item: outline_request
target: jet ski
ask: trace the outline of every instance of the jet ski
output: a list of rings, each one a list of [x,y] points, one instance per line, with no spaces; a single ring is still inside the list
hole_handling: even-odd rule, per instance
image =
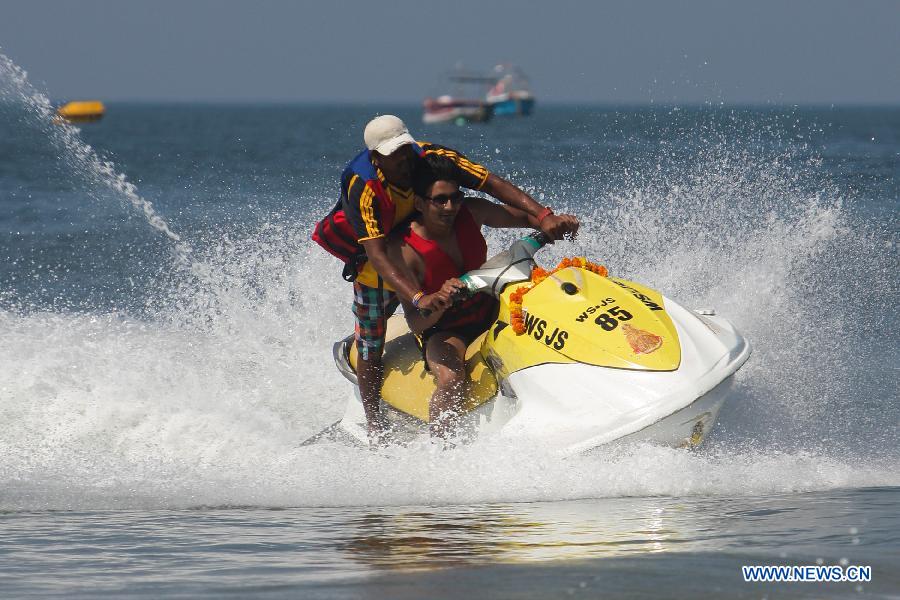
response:
[[[734,373],[750,358],[751,346],[729,321],[710,310],[689,310],[645,285],[608,275],[605,269],[582,259],[567,259],[549,274],[535,264],[534,255],[550,240],[541,233],[532,233],[462,277],[469,293],[489,293],[500,300],[497,321],[467,348],[468,392],[454,433],[464,441],[487,437],[534,440],[565,454],[581,453],[611,442],[645,442],[678,447],[696,447],[706,438],[731,390]],[[384,357],[383,409],[391,426],[391,439],[402,444],[428,435],[429,401],[435,389],[434,377],[426,370],[422,354],[401,313],[388,319]],[[351,335],[333,345],[334,361],[351,388],[342,419],[304,444],[330,439],[367,445],[366,422],[356,379],[354,339]]]

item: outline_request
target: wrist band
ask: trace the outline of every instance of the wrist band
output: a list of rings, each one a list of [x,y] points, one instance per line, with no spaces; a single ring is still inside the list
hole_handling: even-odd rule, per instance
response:
[[[548,216],[554,214],[552,209],[549,207],[545,207],[536,217],[537,221],[539,224]]]
[[[413,295],[411,302],[417,309],[419,307],[419,303],[421,300],[425,295],[423,291],[420,291]]]

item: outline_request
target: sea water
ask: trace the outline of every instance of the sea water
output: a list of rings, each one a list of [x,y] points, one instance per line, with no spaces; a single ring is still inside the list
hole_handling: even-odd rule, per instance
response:
[[[76,127],[53,123],[51,105],[15,65],[3,60],[0,74],[0,596],[248,596],[345,598],[683,596],[748,597],[896,596],[900,591],[900,371],[900,275],[900,108],[543,106],[531,117],[466,126],[424,127],[416,106],[329,106],[109,104],[104,120]],[[557,210],[577,214],[583,224],[577,241],[557,243],[537,257],[547,267],[565,256],[586,255],[618,276],[646,283],[691,308],[714,308],[735,323],[755,347],[706,445],[694,452],[647,446],[611,448],[563,459],[536,441],[479,443],[446,451],[427,445],[371,451],[333,445],[298,447],[299,443],[339,418],[350,390],[331,360],[331,344],[351,331],[350,287],[340,279],[340,264],[309,240],[313,224],[337,201],[339,170],[360,149],[366,120],[386,111],[403,117],[416,137],[457,148]],[[744,583],[741,565],[872,565],[871,583]],[[489,231],[490,252],[504,248],[515,233]]]

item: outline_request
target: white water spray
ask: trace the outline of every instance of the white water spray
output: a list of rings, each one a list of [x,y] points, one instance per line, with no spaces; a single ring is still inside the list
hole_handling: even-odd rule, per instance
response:
[[[581,239],[589,255],[610,264],[614,273],[652,284],[682,300],[716,308],[740,325],[756,346],[755,358],[737,377],[749,397],[716,432],[710,447],[697,454],[649,447],[622,453],[604,451],[563,461],[531,445],[484,444],[442,454],[428,447],[389,450],[381,454],[340,447],[297,448],[299,442],[339,416],[348,389],[330,360],[330,343],[350,332],[349,289],[336,275],[336,263],[309,240],[310,222],[268,225],[253,233],[191,248],[174,233],[128,182],[80,140],[76,128],[54,125],[49,101],[32,89],[20,68],[0,60],[3,95],[29,105],[28,115],[54,140],[79,177],[92,178],[124,197],[174,244],[176,255],[198,278],[178,278],[171,290],[162,287],[149,320],[137,321],[114,314],[0,313],[0,464],[0,509],[148,507],[243,504],[286,506],[429,504],[556,500],[590,497],[656,495],[745,495],[898,484],[895,435],[881,435],[887,457],[859,455],[833,443],[815,444],[809,438],[833,435],[870,440],[874,431],[857,399],[847,402],[842,381],[851,370],[864,368],[835,334],[845,317],[836,287],[823,286],[833,278],[833,266],[871,273],[875,267],[830,195],[821,201],[811,197],[785,172],[754,156],[711,155],[690,170],[677,163],[672,170],[691,171],[689,182],[672,177],[660,188],[627,181],[610,203],[620,210],[595,215],[596,228],[585,226]],[[544,264],[554,264],[565,247],[548,249]],[[834,247],[841,248],[840,261],[829,260]],[[504,244],[491,235],[492,249]]]
[[[31,121],[42,130],[61,153],[61,158],[79,175],[110,190],[123,199],[143,215],[150,226],[167,237],[172,243],[173,252],[178,266],[193,267],[190,260],[192,247],[170,228],[168,224],[156,211],[150,201],[140,196],[135,185],[128,181],[125,175],[118,172],[112,162],[101,159],[93,149],[80,138],[79,129],[57,116],[48,97],[29,83],[27,73],[4,54],[0,53],[0,98],[12,100],[24,106]]]

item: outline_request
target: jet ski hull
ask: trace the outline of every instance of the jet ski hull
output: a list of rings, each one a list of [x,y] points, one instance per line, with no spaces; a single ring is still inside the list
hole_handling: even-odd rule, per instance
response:
[[[528,439],[567,454],[581,453],[611,443],[651,443],[675,447],[694,447],[700,445],[714,425],[721,406],[732,395],[733,375],[751,355],[750,345],[725,318],[711,315],[697,315],[666,298],[666,305],[682,341],[683,360],[676,371],[643,372],[581,364],[543,364],[518,371],[500,379],[497,395],[461,416],[457,434],[464,439],[491,437]],[[427,435],[426,423],[404,412],[385,405],[395,441],[404,443]],[[339,424],[341,435],[366,444],[365,419],[358,390],[354,385],[354,393]],[[350,348],[346,339],[343,351],[336,350],[336,359]],[[345,360],[342,372],[349,373]]]
[[[690,311],[655,290],[635,282],[608,276],[606,270],[583,259],[565,259],[558,268],[535,279],[532,256],[546,241],[530,235],[464,276],[471,293],[491,293],[501,301],[495,324],[469,347],[466,358],[469,391],[453,433],[464,440],[485,437],[528,440],[564,454],[579,453],[616,441],[649,442],[681,447],[699,445],[708,433],[732,387],[732,377],[751,355],[750,345],[729,321],[710,311]],[[383,407],[392,427],[393,438],[400,443],[428,434],[429,403],[436,386],[402,314],[388,320],[384,357]],[[334,346],[337,368],[353,385],[354,392],[336,429],[360,443],[367,443],[365,421],[354,371],[352,335]]]

